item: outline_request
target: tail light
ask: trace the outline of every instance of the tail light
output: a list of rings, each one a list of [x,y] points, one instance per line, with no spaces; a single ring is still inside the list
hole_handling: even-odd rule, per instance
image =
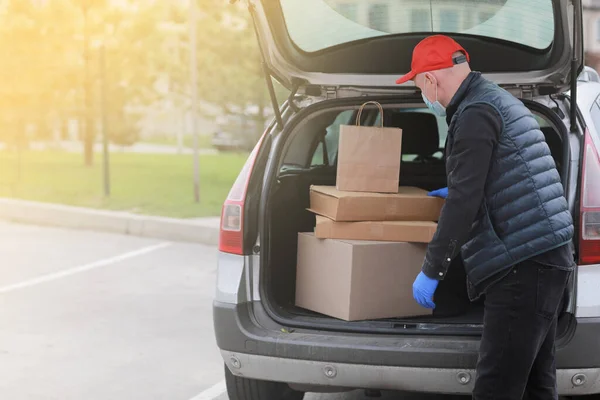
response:
[[[244,253],[243,233],[244,211],[244,203],[251,174],[260,148],[264,137],[263,135],[249,156],[241,171],[231,189],[228,196],[223,205],[221,218],[219,244],[219,250],[222,252],[240,255]]]
[[[580,247],[579,251],[580,257],[580,264],[600,264],[600,159],[598,151],[595,147],[588,130],[586,134],[583,163],[582,178],[581,207],[581,226]]]

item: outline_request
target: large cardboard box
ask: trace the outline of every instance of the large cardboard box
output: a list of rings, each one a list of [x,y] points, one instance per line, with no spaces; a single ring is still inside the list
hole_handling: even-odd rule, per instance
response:
[[[318,238],[345,239],[352,240],[405,242],[428,243],[432,240],[437,228],[437,223],[428,221],[374,221],[352,222],[337,222],[325,217],[317,216],[316,220],[315,235]]]
[[[427,191],[414,187],[400,187],[398,193],[393,194],[338,191],[334,186],[310,186],[310,211],[329,218],[335,221],[437,221],[439,217],[444,200],[440,198],[428,196]]]
[[[430,315],[431,311],[417,304],[412,295],[412,285],[422,266],[426,250],[426,244],[342,240],[330,239],[318,239],[311,233],[299,233],[298,245],[296,305],[322,314],[349,321]]]

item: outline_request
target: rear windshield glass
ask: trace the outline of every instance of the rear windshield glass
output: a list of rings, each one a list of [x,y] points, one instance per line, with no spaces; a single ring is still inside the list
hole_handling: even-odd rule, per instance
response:
[[[554,14],[551,0],[354,0],[280,0],[289,35],[298,47],[307,52],[314,52],[338,45],[358,40],[397,34],[416,33],[457,33],[499,39],[520,44],[537,49],[545,49],[552,44],[554,36]]]

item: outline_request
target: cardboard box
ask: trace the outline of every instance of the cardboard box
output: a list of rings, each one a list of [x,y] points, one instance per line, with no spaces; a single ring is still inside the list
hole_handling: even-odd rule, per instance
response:
[[[352,222],[337,222],[325,217],[317,216],[315,231],[315,237],[323,239],[327,238],[336,239],[361,240],[404,242],[428,243],[432,240],[437,228],[437,223],[428,221],[374,221]]]
[[[422,266],[426,250],[426,244],[383,242],[374,242],[327,239],[318,239],[311,233],[299,233],[298,244],[296,305],[322,314],[349,321],[429,315],[433,312],[422,307],[413,299],[412,285]]]
[[[400,187],[397,194],[370,193],[360,192],[342,192],[331,186],[310,186],[310,211],[329,218],[335,221],[437,221],[439,217],[444,200],[440,198],[427,196],[427,191],[414,187]]]

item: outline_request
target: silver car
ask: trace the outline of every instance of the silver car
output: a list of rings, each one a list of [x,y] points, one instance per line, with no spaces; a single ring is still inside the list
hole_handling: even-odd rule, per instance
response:
[[[446,186],[443,150],[447,129],[445,122],[427,111],[417,88],[410,82],[397,87],[394,79],[410,70],[412,49],[421,39],[438,31],[453,36],[470,52],[472,67],[520,98],[538,119],[561,175],[578,233],[575,239],[578,265],[559,319],[557,350],[558,387],[561,395],[596,395],[600,393],[600,102],[600,83],[576,81],[583,68],[582,13],[580,0],[458,0],[436,1],[398,0],[248,0],[267,71],[292,92],[281,106],[270,89],[277,115],[249,157],[223,207],[214,316],[216,338],[223,357],[230,400],[265,400],[302,399],[305,392],[323,392],[362,389],[468,394],[472,390],[483,318],[483,305],[465,301],[459,266],[457,283],[435,302],[446,311],[426,317],[346,322],[295,307],[297,233],[314,230],[315,219],[307,209],[310,184],[335,185],[339,125],[353,123],[358,106],[368,100],[378,100],[385,109],[383,124],[404,129],[400,184],[432,189]],[[372,125],[378,123],[378,111],[370,108],[362,123]]]
[[[600,83],[600,76],[597,71],[592,68],[588,66],[585,66],[583,71],[582,71],[578,77],[578,80],[584,82],[596,82]]]

